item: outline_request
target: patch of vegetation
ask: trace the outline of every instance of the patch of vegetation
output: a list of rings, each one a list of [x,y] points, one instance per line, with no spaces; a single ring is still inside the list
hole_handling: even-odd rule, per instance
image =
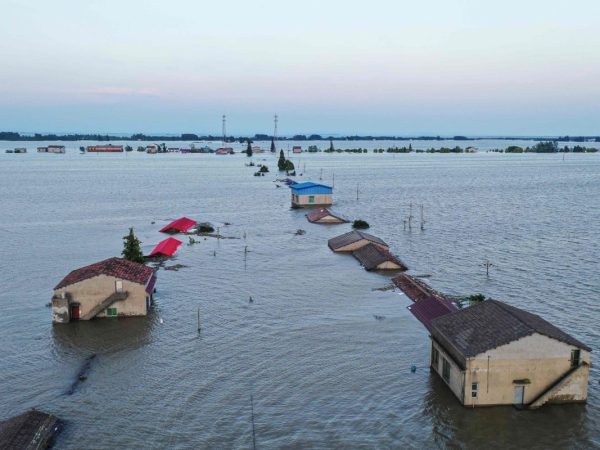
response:
[[[370,228],[370,225],[365,221],[361,219],[358,219],[353,221],[352,226],[355,229],[366,229]]]
[[[123,258],[135,262],[140,263],[144,263],[145,261],[141,248],[141,241],[135,236],[134,231],[132,226],[129,230],[129,234],[123,237],[124,243],[124,247],[122,253]]]

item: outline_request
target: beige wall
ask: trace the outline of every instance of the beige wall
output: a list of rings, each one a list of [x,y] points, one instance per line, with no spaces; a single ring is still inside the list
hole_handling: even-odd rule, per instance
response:
[[[332,205],[332,194],[300,195],[292,194],[292,206],[309,206],[328,205]],[[312,203],[309,202],[309,197],[314,195],[314,202]]]
[[[95,306],[103,301],[110,295],[116,291],[116,284],[117,278],[104,275],[100,275],[95,277],[84,280],[66,287],[65,291],[70,294],[72,303],[80,303],[80,315],[83,317]],[[117,301],[109,307],[117,309],[117,315],[122,316],[138,316],[147,314],[145,286],[125,280],[123,280],[123,290],[128,292],[128,297],[124,300]],[[57,289],[55,292],[55,297],[60,297],[62,289]],[[95,317],[106,317],[106,311],[103,311]]]
[[[381,270],[396,270],[401,268],[399,265],[395,263],[390,261],[386,261],[378,265],[377,268]]]
[[[528,404],[571,368],[571,353],[576,347],[539,334],[535,334],[486,352],[467,362],[465,397],[465,405],[475,405],[513,404],[516,384],[512,381],[527,379],[531,382],[524,385],[524,403]],[[584,401],[587,397],[587,376],[579,376],[579,383],[570,384],[571,401]],[[471,398],[471,385],[474,381],[478,383],[478,398]],[[590,363],[590,353],[582,350],[581,355],[581,360]],[[489,373],[488,370],[488,355],[489,357]],[[587,374],[589,370],[582,371]]]
[[[430,359],[431,367],[437,372],[444,382],[449,386],[451,390],[462,404],[463,400],[464,384],[464,372],[441,347],[434,341],[432,341],[432,348],[438,349],[439,355],[439,360],[437,364],[434,363],[433,358],[433,351],[431,352]],[[447,360],[450,366],[450,373],[449,382],[443,379],[443,359]]]
[[[317,223],[343,223],[341,220],[335,217],[328,215],[318,220]]]

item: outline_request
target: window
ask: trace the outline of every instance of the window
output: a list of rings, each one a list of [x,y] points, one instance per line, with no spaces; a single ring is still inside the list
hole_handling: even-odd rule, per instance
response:
[[[477,398],[478,392],[478,383],[472,383],[471,390],[471,397],[473,398]]]
[[[445,381],[449,383],[450,381],[450,365],[448,361],[444,358],[442,358],[442,364],[443,368],[442,372],[442,376]]]
[[[315,201],[315,197],[313,196],[309,196],[309,203],[314,203]]]
[[[116,316],[117,314],[117,308],[107,308],[107,316]]]
[[[433,347],[432,348],[432,365],[436,370],[438,369],[439,361],[439,352],[437,348]]]
[[[580,361],[580,350],[578,349],[576,349],[571,351],[571,367],[576,367],[579,365]]]

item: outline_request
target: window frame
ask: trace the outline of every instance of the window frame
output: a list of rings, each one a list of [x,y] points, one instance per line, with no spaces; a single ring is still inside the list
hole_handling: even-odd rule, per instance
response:
[[[451,367],[449,362],[446,358],[442,357],[442,377],[448,384],[450,381]]]
[[[117,308],[115,307],[108,307],[106,311],[106,315],[110,317],[114,317],[117,316]]]
[[[478,398],[478,382],[472,382],[471,385],[471,398]]]

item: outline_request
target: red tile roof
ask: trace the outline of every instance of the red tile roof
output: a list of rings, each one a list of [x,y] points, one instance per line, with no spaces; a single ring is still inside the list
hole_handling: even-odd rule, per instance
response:
[[[168,256],[172,256],[176,252],[178,247],[183,243],[175,238],[169,237],[158,244],[152,251],[149,256],[161,255]]]
[[[153,269],[145,265],[120,258],[114,257],[75,270],[69,273],[54,289],[59,289],[96,276],[103,275],[111,276],[136,283],[145,285],[154,273]]]
[[[431,321],[444,315],[449,314],[457,310],[457,308],[451,302],[433,297],[426,297],[408,306],[409,311],[430,331],[432,326]]]
[[[193,220],[186,217],[182,217],[170,223],[161,229],[160,232],[185,232],[197,224],[197,222]]]

